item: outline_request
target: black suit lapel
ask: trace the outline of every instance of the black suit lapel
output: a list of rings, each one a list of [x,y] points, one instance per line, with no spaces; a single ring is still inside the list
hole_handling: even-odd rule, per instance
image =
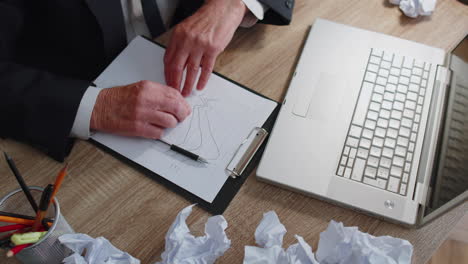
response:
[[[86,0],[87,3],[90,9],[96,18],[101,28],[103,34],[103,38],[107,59],[112,59],[117,56],[120,52],[127,44],[125,27],[122,8],[120,0]]]

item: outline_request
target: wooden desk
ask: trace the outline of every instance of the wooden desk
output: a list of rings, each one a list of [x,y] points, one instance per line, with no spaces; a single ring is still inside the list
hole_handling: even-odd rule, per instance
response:
[[[338,1],[306,0],[297,0],[292,24],[287,27],[256,25],[253,29],[239,29],[230,46],[218,59],[215,70],[275,100],[282,100],[309,27],[317,17],[323,18],[416,41],[449,50],[468,33],[468,7],[454,0],[439,0],[434,15],[424,18],[410,19],[403,16],[398,7],[387,4],[387,0],[342,0]],[[155,263],[164,249],[164,236],[179,211],[191,203],[86,142],[78,142],[68,160],[70,164],[70,173],[58,195],[64,216],[77,232],[86,233],[94,237],[103,236],[110,240],[114,245],[147,263]],[[242,263],[245,245],[254,245],[254,232],[264,212],[275,210],[288,231],[284,240],[285,248],[295,242],[293,234],[300,234],[316,250],[320,232],[326,228],[330,220],[342,221],[346,226],[359,226],[360,230],[379,236],[389,235],[409,240],[414,246],[414,263],[425,263],[446,237],[451,229],[467,211],[468,203],[463,204],[420,230],[408,229],[362,214],[260,182],[251,175],[224,214],[229,224],[227,233],[232,242],[232,247],[217,263]],[[28,184],[44,186],[52,181],[61,165],[28,146],[9,140],[0,140],[0,146],[14,157]],[[5,162],[0,160],[0,195],[18,187]],[[201,209],[196,208],[187,221],[196,235],[202,235],[205,221],[210,216]],[[13,260],[5,263],[17,263]]]

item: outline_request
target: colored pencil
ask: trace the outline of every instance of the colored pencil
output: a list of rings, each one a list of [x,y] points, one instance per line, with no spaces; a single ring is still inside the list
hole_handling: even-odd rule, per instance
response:
[[[12,225],[0,226],[0,232],[4,232],[11,231],[24,228],[29,227],[28,225],[18,224],[14,224]]]
[[[12,257],[18,253],[25,248],[33,244],[24,244],[22,245],[16,246],[9,250],[6,255],[8,257]]]
[[[65,164],[65,165],[60,171],[56,178],[55,182],[54,183],[54,188],[50,199],[49,206],[53,201],[53,200],[61,185],[64,179],[64,178],[67,174],[67,170],[68,164]]]
[[[35,232],[38,230],[42,223],[42,221],[45,216],[47,212],[51,196],[54,188],[52,184],[49,184],[44,190],[41,196],[41,199],[39,207],[34,223],[32,227],[32,231]]]
[[[35,220],[35,217],[31,216],[28,216],[20,214],[6,212],[0,211],[0,216],[7,216],[11,217],[20,218],[31,220]],[[44,218],[43,222],[44,221],[51,223],[55,220],[48,218]]]
[[[31,194],[29,189],[24,181],[23,177],[21,175],[16,167],[16,166],[12,158],[8,156],[9,155],[5,152],[4,151],[4,155],[7,162],[10,168],[17,180],[24,193],[26,196],[34,211],[35,212],[37,212],[38,208],[38,207],[34,199]]]
[[[17,224],[29,225],[29,226],[33,225],[35,221],[34,220],[30,220],[26,219],[13,217],[7,216],[0,216],[0,222],[14,223]]]

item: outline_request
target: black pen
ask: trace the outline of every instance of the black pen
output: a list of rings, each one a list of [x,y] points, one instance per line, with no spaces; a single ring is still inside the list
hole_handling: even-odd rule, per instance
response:
[[[178,146],[167,142],[161,139],[157,139],[161,142],[171,147],[170,148],[170,149],[193,160],[204,163],[208,163],[208,161],[200,156],[189,151]]]
[[[17,180],[28,200],[34,210],[34,212],[38,212],[38,207],[32,195],[31,194],[29,189],[25,183],[24,180],[19,172],[16,167],[14,162],[11,157],[10,158],[6,152],[4,152],[4,155],[7,162],[10,168]]]

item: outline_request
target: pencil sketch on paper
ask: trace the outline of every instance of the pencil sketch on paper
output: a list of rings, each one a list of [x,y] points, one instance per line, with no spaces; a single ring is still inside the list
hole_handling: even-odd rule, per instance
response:
[[[196,95],[189,99],[192,106],[192,114],[182,123],[177,126],[177,128],[172,129],[168,129],[166,139],[169,142],[201,156],[209,161],[213,161],[218,160],[221,156],[220,148],[213,130],[212,123],[210,115],[216,114],[212,105],[218,100],[201,95]],[[168,150],[168,154],[173,153],[172,151]]]

